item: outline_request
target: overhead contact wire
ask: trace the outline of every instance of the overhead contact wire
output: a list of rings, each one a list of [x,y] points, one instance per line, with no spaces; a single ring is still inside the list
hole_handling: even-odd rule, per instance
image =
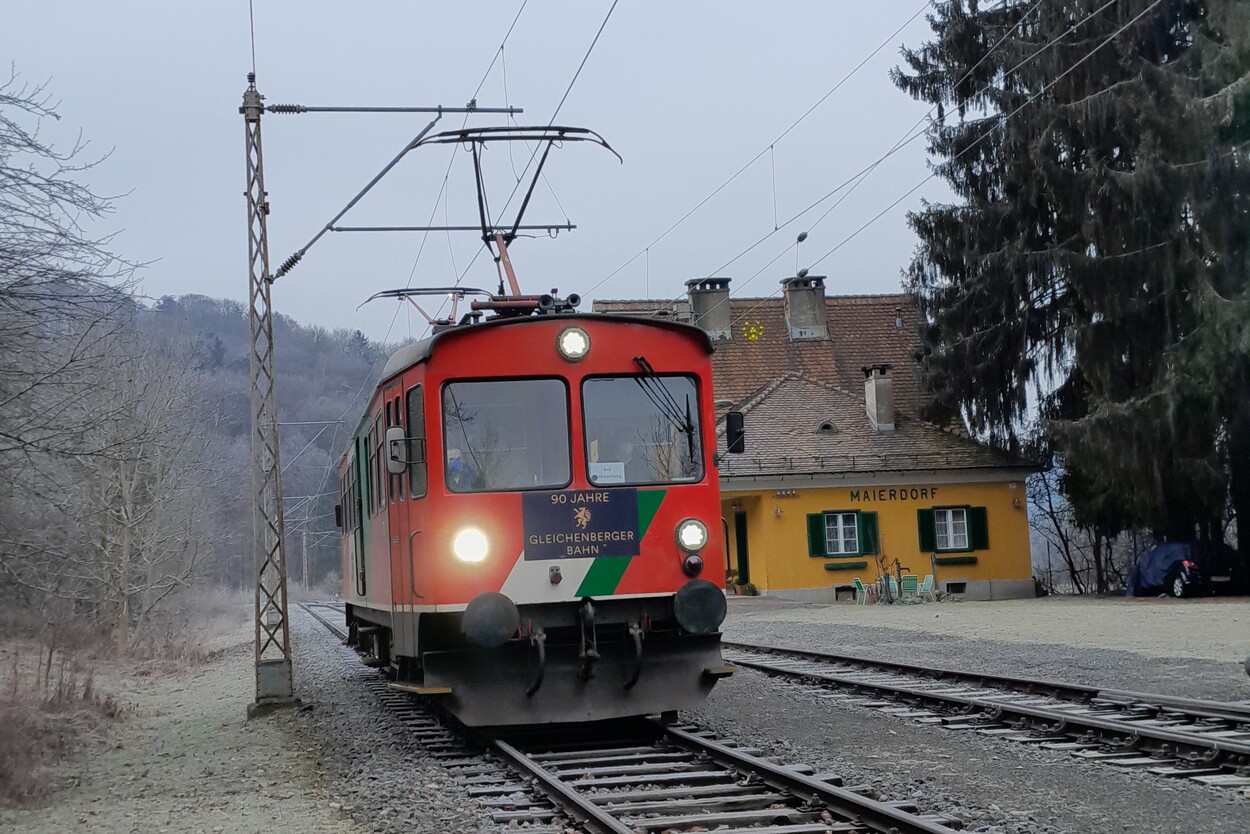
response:
[[[952,162],[978,146],[998,128],[1005,124],[1014,116],[1041,96],[1056,83],[1075,70],[1126,30],[1163,2],[1163,0],[1155,0],[1149,5],[1048,83],[1009,113],[999,118],[995,126],[986,130],[983,134],[957,154],[951,158]],[[866,222],[811,264],[811,268],[817,266],[857,236],[904,200],[922,187],[938,174],[934,171]],[[774,292],[746,311],[732,322],[732,326],[777,294]],[[1085,20],[1065,30],[1065,35],[1070,33]],[[1113,0],[1099,8],[1098,12],[1112,5]]]
[[[646,250],[656,245],[743,174],[789,134],[884,48],[901,32],[934,3],[928,0],[900,26],[879,45],[827,91],[812,105],[771,142],[664,231],[635,254],[591,287],[585,294],[592,293],[643,255]]]
[[[848,188],[847,193],[808,227],[808,232],[821,222],[882,163],[901,149],[925,134],[924,130],[915,131],[936,109],[936,104],[917,120],[903,135],[890,150],[780,225],[784,229],[836,194]],[[1009,69],[1004,75],[1009,76],[1031,62],[1093,18],[1114,4],[1116,0],[1109,0],[1098,8]],[[1040,7],[1044,0],[1037,0],[1020,19],[973,67],[966,71],[957,83],[961,83],[994,54],[1011,35]],[[736,262],[771,237],[776,232],[769,232],[709,274],[716,274]],[[780,258],[780,254],[738,286],[739,291],[750,283],[769,266]],[[988,92],[992,84],[986,84],[977,95]],[[680,295],[666,303],[670,306],[680,300]],[[728,298],[713,307],[728,303]],[[775,292],[765,298],[776,296]],[[790,250],[789,245],[782,253]],[[748,313],[757,308],[752,306]]]

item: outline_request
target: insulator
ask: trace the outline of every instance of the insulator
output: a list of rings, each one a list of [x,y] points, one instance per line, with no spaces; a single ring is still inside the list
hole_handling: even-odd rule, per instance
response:
[[[274,104],[266,106],[266,110],[271,113],[280,114],[298,114],[307,112],[306,106],[295,104]]]
[[[304,252],[297,252],[285,260],[281,265],[278,270],[275,277],[282,277],[297,265],[302,258]]]

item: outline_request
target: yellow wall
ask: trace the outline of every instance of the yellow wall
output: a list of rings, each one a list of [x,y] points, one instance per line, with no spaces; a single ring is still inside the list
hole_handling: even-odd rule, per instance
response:
[[[1031,576],[1027,506],[1023,477],[1011,481],[960,484],[934,481],[905,486],[883,482],[865,486],[734,493],[724,489],[722,509],[727,524],[731,568],[736,562],[734,512],[747,512],[750,581],[763,591],[850,585],[853,576],[870,583],[878,579],[878,557],[809,557],[806,515],[826,511],[877,512],[880,551],[891,568],[897,557],[905,572],[921,576],[933,572],[929,553],[921,553],[916,510],[955,506],[986,507],[990,548],[969,553],[938,554],[954,556],[977,556],[976,565],[938,565],[936,579],[939,588],[947,581],[1028,580]],[[826,571],[825,563],[868,562],[863,569]]]

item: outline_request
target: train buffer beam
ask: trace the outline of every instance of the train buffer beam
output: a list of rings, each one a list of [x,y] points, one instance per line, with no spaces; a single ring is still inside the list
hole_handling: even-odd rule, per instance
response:
[[[388,688],[395,691],[424,696],[443,696],[452,694],[452,687],[448,686],[426,686],[397,682],[392,682],[388,684]]]

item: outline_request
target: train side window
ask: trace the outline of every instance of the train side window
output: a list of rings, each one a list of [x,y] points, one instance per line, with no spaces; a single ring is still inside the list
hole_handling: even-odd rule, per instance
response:
[[[368,516],[372,517],[374,513],[376,489],[374,483],[374,465],[373,442],[374,434],[371,428],[365,438],[365,467],[367,487],[367,500],[365,509]]]
[[[427,491],[427,468],[425,450],[425,432],[423,414],[423,389],[418,385],[407,392],[407,426],[410,494],[414,498],[423,497]]]
[[[387,475],[390,487],[390,501],[402,501],[404,497],[403,490],[403,475],[399,474]],[[391,425],[403,428],[404,422],[401,404],[402,397],[397,394],[394,400],[387,405],[393,416]],[[391,453],[388,447],[387,451],[388,459]]]
[[[375,417],[374,426],[370,438],[372,462],[371,478],[374,498],[373,505],[373,514],[376,515],[386,505],[385,488],[383,479],[384,463],[382,445],[383,441],[382,420],[382,413],[380,412]]]
[[[397,500],[396,477],[390,474],[388,465],[389,449],[385,449],[379,456],[384,470],[382,475],[386,482],[388,500],[392,503]],[[397,416],[393,401],[388,399],[385,404],[385,428],[389,429],[397,423]],[[380,438],[384,447],[386,446],[385,439],[385,431]]]

